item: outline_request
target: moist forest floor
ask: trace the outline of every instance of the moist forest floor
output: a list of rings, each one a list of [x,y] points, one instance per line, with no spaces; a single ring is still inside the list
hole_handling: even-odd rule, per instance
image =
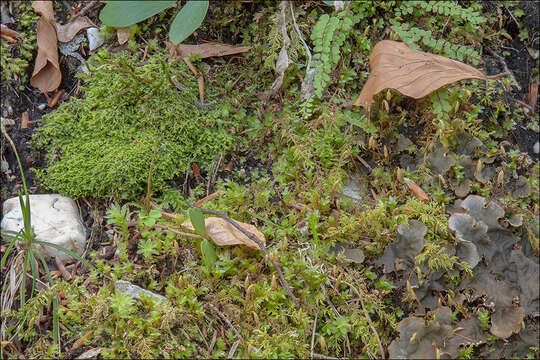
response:
[[[222,43],[251,47],[247,52],[206,58],[190,55],[187,62],[169,52],[167,32],[178,5],[131,27],[129,41],[120,45],[115,29],[100,24],[101,2],[85,14],[106,38],[102,46],[91,52],[85,39],[75,51],[85,60],[89,74],[80,71],[80,59],[59,54],[62,94],[57,104],[29,84],[37,51],[35,14],[29,1],[2,2],[2,24],[22,34],[14,43],[2,38],[1,117],[19,153],[30,194],[60,193],[76,200],[88,236],[83,257],[95,267],[90,268],[75,260],[63,264],[71,276],[50,260],[54,285],[40,266],[36,292],[31,295],[31,280],[23,302],[15,280],[23,273],[20,243],[2,266],[2,358],[373,358],[539,358],[539,135],[538,98],[539,4],[531,1],[353,1],[338,10],[331,1],[292,2],[252,1],[212,2],[202,26],[182,44]],[[440,55],[471,65],[487,75],[508,73],[497,80],[463,80],[443,87],[422,99],[412,99],[395,90],[382,90],[369,109],[353,106],[369,76],[371,50],[382,40],[402,41],[412,49]],[[253,226],[264,236],[269,256],[255,246],[218,246],[208,233],[204,240],[185,224],[192,219],[187,203],[226,213],[233,219]],[[17,195],[23,184],[15,156],[5,136],[1,136],[2,201]],[[124,280],[167,298],[163,301],[131,298],[114,287],[117,280]],[[55,1],[55,21],[64,23],[87,2]],[[187,64],[193,65],[204,80],[204,89]],[[6,253],[10,239],[2,239],[2,256]],[[286,288],[274,263],[278,263],[290,293]],[[54,314],[53,297],[58,301],[58,315]]]

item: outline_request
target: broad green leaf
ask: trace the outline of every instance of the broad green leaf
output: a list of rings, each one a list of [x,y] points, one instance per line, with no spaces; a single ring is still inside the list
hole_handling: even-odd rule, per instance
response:
[[[106,25],[114,27],[126,27],[135,24],[161,12],[175,4],[175,0],[158,1],[154,0],[153,1],[145,0],[141,1],[109,1],[101,11],[99,17],[100,20]]]
[[[208,268],[212,270],[217,260],[217,256],[213,245],[208,239],[203,239],[200,244],[200,248],[203,262],[203,264]]]
[[[201,211],[199,209],[195,208],[190,208],[189,212],[190,220],[197,233],[202,236],[205,236],[206,234],[205,220],[203,215]]]
[[[178,13],[170,27],[169,36],[171,42],[175,45],[177,45],[183,41],[197,29],[200,27],[206,15],[209,5],[209,0],[199,1],[189,0]]]

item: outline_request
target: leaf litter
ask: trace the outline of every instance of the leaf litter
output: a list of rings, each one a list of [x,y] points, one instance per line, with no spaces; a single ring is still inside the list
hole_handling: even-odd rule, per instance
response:
[[[480,71],[464,63],[441,56],[413,50],[403,43],[390,40],[383,40],[375,45],[369,59],[371,73],[354,105],[363,106],[374,103],[373,96],[385,89],[393,89],[405,95],[415,99],[419,99],[444,86],[465,79],[476,79],[485,80],[499,76],[487,77]]]
[[[209,217],[205,219],[206,233],[215,244],[220,246],[241,245],[245,245],[254,249],[260,250],[260,247],[254,241],[250,239],[223,218],[215,217]],[[266,245],[266,240],[263,234],[253,225],[237,221],[238,224],[250,232],[254,234]],[[185,227],[190,230],[196,230],[189,221],[182,224]]]

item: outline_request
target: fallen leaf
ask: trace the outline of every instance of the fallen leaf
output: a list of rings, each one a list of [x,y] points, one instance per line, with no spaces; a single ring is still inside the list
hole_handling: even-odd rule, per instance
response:
[[[118,41],[120,45],[124,44],[125,43],[129,40],[130,36],[130,27],[125,27],[121,28],[118,28],[116,32]]]
[[[52,1],[48,0],[45,1],[39,0],[32,2],[32,7],[36,13],[37,13],[42,16],[42,18],[48,21],[53,22],[54,22],[54,9]]]
[[[58,56],[57,37],[54,18],[54,9],[51,1],[33,1],[32,6],[36,13],[42,15],[37,26],[37,35],[38,51],[35,62],[34,70],[30,82],[32,86],[38,88],[41,92],[45,93],[56,90],[60,84],[62,76],[59,67]]]
[[[55,26],[43,17],[38,21],[37,30],[38,51],[35,63],[33,74],[30,80],[30,84],[34,87],[38,88],[41,92],[46,93],[56,90],[60,84],[62,76],[59,68],[57,42],[56,31]]]
[[[22,114],[21,119],[21,123],[20,128],[23,129],[27,129],[29,125],[29,116],[28,111],[26,111]]]
[[[82,17],[77,17],[74,21],[64,25],[60,25],[56,23],[56,29],[58,41],[66,43],[71,41],[78,32],[84,29],[96,26],[92,21],[85,16],[80,16]]]
[[[408,178],[404,177],[403,179],[411,191],[416,197],[425,202],[429,202],[429,197],[421,187],[417,185],[414,181]]]
[[[245,245],[251,248],[260,250],[260,248],[257,243],[250,239],[231,224],[224,219],[217,217],[209,217],[205,219],[206,233],[214,243],[220,246],[231,245]],[[266,245],[266,241],[264,236],[255,226],[237,221],[236,221],[240,226],[253,234]],[[189,221],[181,224],[188,229],[194,230],[193,225]]]
[[[236,46],[227,44],[211,43],[204,43],[206,44],[195,45],[191,45],[179,44],[176,48],[179,56],[183,57],[187,57],[193,54],[198,54],[202,58],[218,57],[243,53],[248,51],[252,48],[249,46]]]
[[[485,80],[489,79],[482,72],[466,64],[437,55],[412,50],[403,43],[389,40],[383,40],[375,45],[369,59],[371,73],[354,105],[363,106],[374,103],[373,97],[382,90],[390,88],[398,91],[404,95],[417,99],[421,98],[438,89],[448,84],[470,78]]]

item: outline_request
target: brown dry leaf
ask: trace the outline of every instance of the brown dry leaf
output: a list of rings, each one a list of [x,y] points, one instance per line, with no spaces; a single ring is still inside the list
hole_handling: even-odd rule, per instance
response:
[[[193,54],[198,54],[202,58],[217,57],[238,54],[246,52],[252,48],[249,46],[235,46],[226,44],[210,43],[204,43],[206,44],[195,45],[191,45],[179,44],[177,47],[178,54],[182,57],[187,57]]]
[[[51,22],[54,22],[54,9],[52,1],[47,1],[37,0],[32,3],[32,7],[36,13],[40,14],[42,17],[44,19]]]
[[[403,179],[411,191],[416,197],[425,202],[429,202],[429,197],[422,188],[418,185],[412,180],[408,178],[404,177]]]
[[[46,93],[56,90],[60,84],[62,76],[59,68],[56,30],[54,24],[42,17],[38,22],[37,29],[38,52],[35,62],[34,71],[30,80],[30,84],[34,87],[38,88],[41,92]]]
[[[245,245],[251,248],[260,250],[259,246],[245,235],[224,219],[217,217],[209,217],[205,219],[206,231],[207,234],[213,242],[220,246],[231,245]],[[266,241],[264,236],[255,226],[237,221],[236,221],[240,226],[253,234],[266,245]],[[188,229],[193,230],[195,229],[189,221],[181,224]]]
[[[478,79],[485,80],[489,79],[482,72],[466,64],[437,55],[412,50],[403,43],[384,39],[375,46],[369,58],[371,74],[364,86],[359,97],[353,105],[358,106],[374,103],[373,97],[381,91],[388,88],[396,90],[405,95],[417,99],[421,98],[448,84],[465,79]]]
[[[116,32],[117,34],[117,38],[120,45],[122,45],[128,41],[130,37],[130,27],[126,27],[122,28],[118,28]]]
[[[31,4],[35,12],[41,15],[40,19],[37,26],[37,33],[38,51],[35,62],[34,71],[30,80],[30,84],[44,93],[56,90],[60,84],[61,80],[61,74],[59,66],[58,57],[57,38],[54,17],[54,9],[52,1],[35,1]]]
[[[82,17],[77,17],[74,21],[64,25],[55,24],[57,33],[58,41],[66,43],[71,41],[78,32],[84,29],[91,27],[97,27],[90,19],[85,16],[80,16]]]

